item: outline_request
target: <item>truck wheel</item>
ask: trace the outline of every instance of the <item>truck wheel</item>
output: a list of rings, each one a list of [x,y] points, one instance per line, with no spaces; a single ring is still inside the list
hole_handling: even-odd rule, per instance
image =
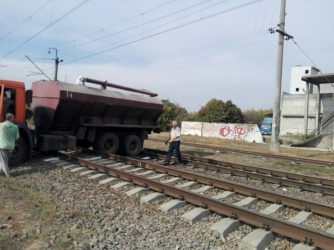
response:
[[[127,135],[122,141],[122,150],[126,155],[131,156],[138,156],[141,151],[142,147],[142,143],[139,137],[135,135]]]
[[[118,151],[119,147],[119,140],[117,136],[115,134],[111,133],[102,133],[104,134],[100,134],[95,140],[93,144],[93,149],[97,151],[100,151],[106,153],[114,154]]]
[[[21,137],[16,141],[15,146],[11,157],[9,160],[9,165],[12,166],[18,165],[24,163],[27,158],[28,154],[28,148],[26,140],[22,137]]]

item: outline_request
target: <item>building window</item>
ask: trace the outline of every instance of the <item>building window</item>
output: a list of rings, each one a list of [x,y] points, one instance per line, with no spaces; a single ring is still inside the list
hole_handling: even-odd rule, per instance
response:
[[[305,74],[309,74],[309,70],[305,70]]]
[[[296,88],[296,92],[299,92],[299,88]]]

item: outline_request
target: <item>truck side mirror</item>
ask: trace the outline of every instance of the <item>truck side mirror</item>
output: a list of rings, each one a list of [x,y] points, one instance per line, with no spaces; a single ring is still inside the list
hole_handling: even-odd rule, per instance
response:
[[[32,90],[27,90],[26,93],[26,104],[31,104],[32,102],[32,94],[33,94]]]

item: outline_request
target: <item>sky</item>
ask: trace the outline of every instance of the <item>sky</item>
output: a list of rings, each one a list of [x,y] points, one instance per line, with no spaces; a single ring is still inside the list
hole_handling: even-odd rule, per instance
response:
[[[190,112],[196,112],[210,100],[214,98],[225,101],[230,100],[244,111],[248,109],[268,109],[273,107],[278,43],[278,33],[270,34],[268,28],[276,28],[279,22],[280,6],[281,0],[131,0],[10,0],[0,0],[0,78],[21,81],[30,89],[32,82],[47,78],[25,57],[28,56],[49,78],[54,79],[54,60],[56,53],[61,61],[58,71],[58,80],[74,84],[79,75],[130,87],[149,90],[158,94],[160,99],[168,99],[184,107]],[[334,0],[288,0],[286,6],[286,32],[294,37],[294,41],[290,40],[284,42],[284,51],[282,91],[289,92],[291,69],[297,65],[318,67],[323,73],[334,73],[334,35],[332,31],[334,22]]]

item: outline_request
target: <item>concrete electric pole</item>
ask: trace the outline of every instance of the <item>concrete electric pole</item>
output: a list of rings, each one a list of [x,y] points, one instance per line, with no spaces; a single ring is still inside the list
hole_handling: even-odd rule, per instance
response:
[[[58,68],[59,62],[63,62],[63,60],[59,60],[59,59],[57,55],[57,49],[55,48],[49,48],[49,53],[50,55],[50,50],[53,49],[56,51],[55,66],[54,80],[57,81]]]
[[[284,34],[283,34],[279,32],[278,52],[277,55],[276,78],[274,98],[273,115],[272,129],[272,133],[270,147],[270,151],[272,151],[279,152],[280,148],[279,139],[278,137],[279,133],[280,111],[281,88],[282,76],[283,56],[284,38]],[[286,0],[281,0],[280,17],[280,22],[279,26],[281,31],[284,32],[285,26],[285,14]]]

